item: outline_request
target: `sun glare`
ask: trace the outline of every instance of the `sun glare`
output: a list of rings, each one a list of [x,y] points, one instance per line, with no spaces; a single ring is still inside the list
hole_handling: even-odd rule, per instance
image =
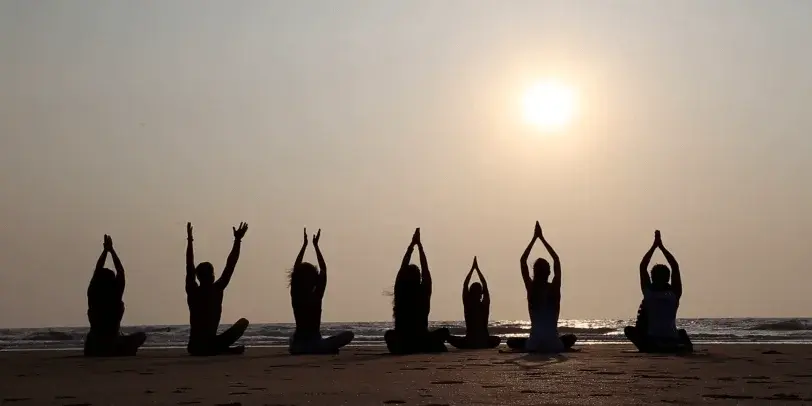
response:
[[[570,87],[558,81],[550,80],[534,84],[525,91],[522,101],[524,119],[530,124],[543,131],[550,131],[561,130],[571,123],[576,114],[577,104],[575,91]]]

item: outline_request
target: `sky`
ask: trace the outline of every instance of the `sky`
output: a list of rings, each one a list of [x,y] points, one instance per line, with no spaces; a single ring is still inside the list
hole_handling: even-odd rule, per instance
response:
[[[391,319],[391,298],[387,296],[414,228],[420,226],[434,282],[431,320],[462,320],[461,284],[476,254],[492,293],[491,319],[527,319],[527,310],[518,264],[537,219],[563,260],[562,318],[632,318],[640,299],[637,267],[657,228],[681,265],[684,288],[680,317],[794,317],[812,314],[808,229],[812,229],[812,113],[812,55],[808,51],[812,3],[801,1],[620,0],[616,1],[375,0],[317,1],[7,1],[0,7],[0,327],[86,326],[86,289],[106,233],[111,235],[128,274],[124,325],[188,323],[184,291],[185,222],[195,224],[196,258],[221,268],[232,244],[232,227],[245,220],[249,225],[237,270],[224,298],[223,323],[245,317],[254,322],[293,322],[286,277],[300,247],[303,227],[323,230],[321,243],[330,272],[323,321],[381,321]],[[577,118],[562,131],[548,132],[529,126],[521,115],[521,92],[548,77],[575,88],[579,101]],[[533,256],[546,255],[539,244]]]

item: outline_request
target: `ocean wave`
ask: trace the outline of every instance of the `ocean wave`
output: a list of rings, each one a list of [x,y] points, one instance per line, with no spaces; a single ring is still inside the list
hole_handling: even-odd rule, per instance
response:
[[[687,329],[694,343],[758,343],[762,342],[795,343],[812,343],[812,319],[765,319],[744,318],[740,319],[680,319],[677,326]],[[46,328],[0,328],[0,346],[3,350],[80,348],[89,327],[54,327]],[[631,321],[618,319],[601,319],[565,320],[557,326],[561,334],[577,334],[581,343],[626,343],[622,327]],[[321,334],[325,337],[347,330],[355,332],[355,340],[350,344],[360,346],[383,345],[383,336],[387,330],[392,328],[392,321],[373,322],[322,322]],[[144,330],[148,337],[144,347],[170,347],[185,348],[188,339],[189,325],[144,325],[122,327],[123,334]],[[246,346],[286,346],[295,328],[294,323],[281,323],[265,324],[259,323],[250,326],[241,340]],[[489,333],[503,337],[525,336],[529,334],[530,322],[526,320],[493,320],[489,325]],[[455,335],[465,335],[465,321],[430,321],[430,329],[446,327]],[[221,332],[231,325],[222,325]]]
[[[168,333],[175,332],[176,330],[177,329],[170,326],[145,326],[140,328],[137,330],[146,333]]]
[[[20,338],[21,341],[72,341],[83,338],[69,333],[58,331],[45,331],[43,332],[34,332],[25,336]]]
[[[789,320],[785,320],[763,323],[748,328],[748,330],[786,331],[807,331],[812,330],[812,325],[808,324],[808,323],[798,319],[793,319]]]
[[[601,335],[614,332],[618,330],[614,328],[586,328],[564,327],[559,327],[558,329],[559,333],[564,334],[590,334]]]

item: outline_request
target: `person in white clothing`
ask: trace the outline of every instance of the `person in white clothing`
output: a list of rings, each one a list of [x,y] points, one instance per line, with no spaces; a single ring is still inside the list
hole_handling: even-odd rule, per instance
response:
[[[508,339],[506,344],[511,349],[530,352],[557,353],[570,350],[578,338],[570,333],[559,337],[557,326],[560,312],[561,288],[561,265],[558,255],[543,235],[540,224],[536,222],[533,238],[527,247],[521,258],[521,272],[526,290],[529,314],[531,321],[531,331],[529,337]],[[546,248],[553,261],[553,277],[551,282],[547,281],[550,274],[550,263],[541,257],[535,261],[533,267],[533,275],[531,279],[527,263],[536,239],[539,239]]]
[[[676,326],[676,317],[682,293],[682,285],[679,265],[673,255],[664,247],[659,230],[656,230],[653,245],[644,256],[640,265],[640,277],[643,300],[639,308],[636,326],[625,327],[625,335],[641,352],[662,353],[691,352],[693,348],[689,336],[685,330],[678,330]],[[661,264],[654,265],[649,276],[648,266],[654,253],[659,247],[668,262],[668,266]]]

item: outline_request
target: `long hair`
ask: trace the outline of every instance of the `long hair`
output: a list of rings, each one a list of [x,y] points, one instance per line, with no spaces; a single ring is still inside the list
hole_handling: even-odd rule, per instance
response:
[[[116,278],[115,272],[107,268],[101,268],[95,270],[89,284],[87,294],[90,307],[91,306],[96,303],[105,301],[114,298]]]
[[[316,289],[319,273],[318,267],[308,262],[303,262],[296,265],[290,271],[288,275],[289,281],[290,294],[292,299],[297,300],[305,298]]]
[[[396,323],[398,319],[412,319],[417,308],[416,304],[421,300],[422,291],[421,287],[421,270],[417,265],[411,264],[399,270],[396,277],[393,295],[393,317]]]
[[[117,332],[124,310],[123,303],[120,296],[121,292],[117,286],[116,275],[114,271],[106,268],[101,268],[95,270],[88,287],[87,295],[88,303],[88,317],[90,324],[92,330],[111,334]]]
[[[537,302],[543,299],[546,292],[546,288],[548,284],[548,280],[550,273],[550,264],[545,258],[538,258],[533,265],[532,285],[531,294],[532,302]]]

